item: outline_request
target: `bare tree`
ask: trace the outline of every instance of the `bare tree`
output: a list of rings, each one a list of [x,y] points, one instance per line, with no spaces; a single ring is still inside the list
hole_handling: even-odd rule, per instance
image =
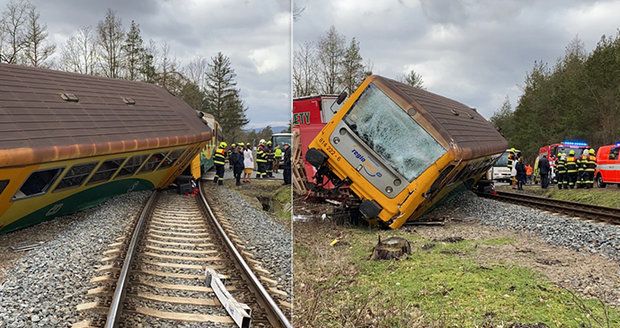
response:
[[[117,17],[115,12],[108,8],[104,20],[99,22],[97,26],[98,42],[100,47],[101,57],[103,59],[102,64],[103,73],[108,77],[116,78],[120,77],[120,73],[122,65],[122,54],[121,54],[124,36],[124,32],[122,28],[122,23],[119,17]]]
[[[3,42],[0,42],[0,62],[4,62],[14,64],[18,63],[26,45],[26,35],[25,26],[29,10],[32,6],[28,0],[11,0],[6,6],[0,19],[0,32]]]
[[[206,73],[208,68],[209,62],[206,57],[197,57],[192,60],[185,66],[183,70],[187,78],[195,84],[197,85],[200,90],[202,90],[205,88],[206,78]]]
[[[316,50],[313,44],[309,42],[306,42],[297,46],[294,53],[293,64],[293,72],[292,76],[294,97],[302,97],[318,93],[318,85],[316,67]]]
[[[94,33],[90,26],[83,26],[67,40],[61,51],[61,63],[63,70],[83,74],[95,74],[95,67],[97,59],[96,54],[96,41]]]
[[[27,64],[37,67],[42,66],[47,67],[46,61],[54,52],[57,46],[47,42],[48,33],[47,32],[47,25],[40,23],[40,14],[34,6],[30,6],[27,16],[25,48],[25,56]]]
[[[424,83],[421,75],[416,72],[412,69],[407,73],[400,77],[400,82],[411,85],[412,86],[417,88],[424,89],[423,85]]]
[[[318,79],[321,87],[321,92],[327,94],[333,94],[337,93],[337,89],[341,64],[342,58],[345,52],[344,46],[345,38],[337,32],[334,26],[331,26],[325,35],[319,39],[318,46],[318,65],[319,75]]]
[[[157,64],[157,84],[168,90],[174,94],[178,94],[182,86],[180,80],[183,80],[184,78],[178,71],[178,63],[176,59],[171,56],[170,51],[170,45],[166,42],[162,42],[160,49],[161,49],[160,58]]]

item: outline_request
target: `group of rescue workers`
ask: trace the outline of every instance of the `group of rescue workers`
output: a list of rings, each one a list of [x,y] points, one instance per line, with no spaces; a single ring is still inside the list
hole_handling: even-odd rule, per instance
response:
[[[555,177],[557,181],[558,189],[593,188],[594,182],[594,174],[597,166],[595,150],[586,148],[578,158],[574,149],[570,149],[568,153],[559,153],[555,161]],[[520,166],[523,166],[520,152],[514,148],[511,148],[508,153],[508,161],[507,165],[511,170],[512,185],[514,189],[521,189],[526,180],[522,177],[527,174],[520,172]],[[548,187],[552,171],[547,155],[543,154],[538,163],[538,172],[540,176],[541,186],[544,190]]]
[[[285,185],[291,183],[291,154],[290,145],[286,142],[281,148],[279,144],[272,148],[272,142],[261,139],[256,150],[256,158],[254,161],[253,146],[249,143],[234,143],[229,146],[226,142],[222,141],[214,153],[214,163],[216,171],[214,182],[219,185],[223,185],[226,161],[228,160],[230,169],[232,170],[236,181],[236,185],[239,186],[243,183],[250,183],[250,177],[256,167],[256,179],[273,178],[273,173],[278,173],[278,169],[281,163],[283,164],[283,179]]]

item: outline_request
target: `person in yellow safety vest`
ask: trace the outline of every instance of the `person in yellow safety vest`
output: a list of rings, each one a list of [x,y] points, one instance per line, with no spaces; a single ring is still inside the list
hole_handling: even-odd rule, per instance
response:
[[[576,181],[577,181],[577,165],[575,157],[575,151],[571,149],[569,152],[569,155],[566,160],[566,170],[568,178],[568,186],[570,189],[574,189]]]
[[[588,154],[588,150],[584,149],[580,157],[576,159],[577,169],[577,175],[576,188],[585,188],[585,171],[587,164]]]
[[[587,189],[593,188],[594,180],[594,173],[597,165],[596,161],[595,150],[591,148],[588,152],[589,155],[587,161],[586,165],[585,174],[586,179],[584,183],[585,188],[589,188]]]
[[[270,140],[266,142],[266,157],[267,161],[266,170],[266,175],[267,177],[272,178],[273,176],[273,172],[274,154],[272,146],[272,142]]]
[[[223,185],[224,174],[225,170],[226,152],[227,142],[220,142],[219,147],[215,151],[214,158],[214,162],[216,170],[216,174],[214,178],[214,182],[219,185]]]
[[[282,160],[283,152],[279,145],[276,145],[274,152],[274,160],[273,171],[274,173],[278,173],[278,169],[281,161]]]
[[[566,187],[565,183],[567,183],[566,176],[566,168],[565,166],[566,162],[566,158],[564,153],[559,153],[555,162],[556,176],[557,181],[558,189],[562,189]]]
[[[256,178],[266,178],[266,166],[267,164],[265,140],[261,139],[259,142],[259,145],[257,149],[256,154],[257,171]]]

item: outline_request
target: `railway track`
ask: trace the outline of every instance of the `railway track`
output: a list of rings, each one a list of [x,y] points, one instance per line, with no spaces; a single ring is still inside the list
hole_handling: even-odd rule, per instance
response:
[[[73,327],[241,327],[256,327],[291,327],[288,319],[268,291],[286,294],[273,288],[265,288],[260,280],[267,279],[254,273],[211,209],[202,192],[195,197],[156,191],[151,195],[137,220],[132,232],[116,240],[104,254],[101,266],[96,270],[101,274],[90,281],[96,286],[87,292],[94,301],[77,306],[84,318]]]
[[[476,193],[480,196],[488,198],[527,206],[542,209],[547,211],[569,215],[616,225],[620,224],[620,209],[560,200],[521,193],[499,191],[492,194],[486,193]]]

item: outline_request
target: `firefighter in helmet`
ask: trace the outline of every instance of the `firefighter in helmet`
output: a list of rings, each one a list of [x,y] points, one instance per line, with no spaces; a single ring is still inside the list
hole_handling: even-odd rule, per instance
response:
[[[570,189],[574,189],[577,179],[577,175],[578,173],[576,160],[575,155],[575,150],[571,149],[567,158],[566,159],[566,165],[565,163],[568,180],[568,186]]]
[[[225,170],[225,164],[227,152],[226,147],[227,149],[227,143],[222,141],[219,146],[215,151],[214,158],[214,162],[216,170],[216,174],[214,178],[214,182],[219,185],[223,185],[224,174]]]
[[[283,156],[283,151],[280,146],[281,145],[276,145],[274,151],[274,160],[273,171],[274,173],[278,173],[278,169]]]
[[[257,149],[256,154],[257,171],[256,178],[266,178],[267,152],[265,142],[265,141],[266,140],[262,139],[259,141],[259,145]]]
[[[594,173],[597,165],[596,158],[596,153],[594,149],[589,149],[588,154],[585,172],[586,181],[584,182],[585,188],[592,188],[594,183]]]
[[[585,174],[585,170],[587,166],[588,158],[588,149],[584,149],[581,155],[581,156],[576,159],[577,169],[577,175],[576,188],[585,188],[586,178]]]
[[[273,170],[274,154],[271,140],[270,140],[266,142],[266,158],[267,162],[266,169],[266,176],[270,178],[274,177],[273,176]]]
[[[566,177],[566,158],[565,154],[561,152],[562,153],[559,153],[555,162],[555,166],[557,183],[559,189],[562,189],[568,186],[568,184],[565,175]]]

